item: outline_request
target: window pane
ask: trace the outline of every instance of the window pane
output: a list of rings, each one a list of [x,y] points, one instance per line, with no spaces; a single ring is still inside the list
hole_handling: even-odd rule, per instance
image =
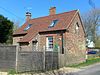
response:
[[[48,37],[49,42],[51,40],[52,42],[53,37]]]
[[[28,30],[32,25],[33,24],[28,24],[28,26],[23,30]]]
[[[49,48],[53,48],[53,44],[49,44]]]
[[[53,48],[53,37],[49,36],[51,37],[48,37],[48,48]]]
[[[49,27],[54,27],[56,25],[59,20],[55,19],[57,20],[53,20]]]

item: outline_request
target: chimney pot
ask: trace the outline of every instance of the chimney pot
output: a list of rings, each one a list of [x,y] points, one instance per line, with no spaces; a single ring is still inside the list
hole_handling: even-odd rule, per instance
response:
[[[31,13],[30,12],[26,12],[26,21],[29,21],[31,18]]]
[[[49,13],[51,14],[48,15],[52,15],[56,14],[56,7],[52,7],[49,9]]]

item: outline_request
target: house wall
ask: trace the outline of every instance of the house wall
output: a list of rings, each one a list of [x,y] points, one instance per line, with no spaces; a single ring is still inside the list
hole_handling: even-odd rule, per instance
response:
[[[44,34],[40,35],[40,39],[39,48],[42,50],[47,49],[45,48],[46,46],[46,37],[49,36],[53,36],[53,46],[55,46],[57,44],[59,48],[58,51],[59,49],[58,53],[59,51],[59,66],[62,67],[66,65],[78,63],[84,62],[85,60],[86,47],[84,46],[86,46],[85,43],[85,34],[83,29],[82,24],[80,20],[78,13],[73,20],[69,28],[69,32],[67,32],[63,33],[63,40],[64,50],[64,54],[61,53],[62,47],[61,35],[60,34],[62,33],[57,33],[57,32],[53,34],[54,33],[49,34],[48,32],[48,34]],[[75,28],[77,21],[79,25],[79,29],[78,33],[75,32]]]
[[[18,43],[20,40],[21,39],[25,36],[13,36],[13,45],[15,45],[19,46],[19,50],[24,51],[31,51],[32,49],[31,42],[29,43]]]
[[[19,51],[31,51],[32,50],[30,44],[28,43],[19,43]]]
[[[83,30],[82,24],[80,20],[79,15],[77,14],[70,26],[69,29],[69,33],[66,32],[66,49],[67,49],[65,53],[66,59],[65,58],[66,64],[68,64],[79,63],[85,61],[85,57],[86,53],[85,55],[86,51],[85,38],[85,34]],[[78,21],[79,27],[79,29],[78,33],[75,33],[75,25]]]
[[[54,52],[58,52],[58,59],[59,65],[57,66],[62,67],[66,64],[65,61],[65,57],[66,59],[65,55],[66,54],[62,54],[62,37],[61,32],[54,32],[56,33],[53,33],[49,34],[51,33],[44,34],[40,34],[40,40],[39,47],[41,50],[41,51],[45,50],[45,52],[47,48],[46,47],[46,37],[51,36],[53,36],[53,50]],[[67,48],[66,50],[66,33],[64,31],[63,36],[63,44],[64,50],[65,52],[64,53],[66,52]],[[56,49],[57,46],[59,48],[57,49]],[[56,46],[56,47],[55,47],[55,46]]]
[[[18,43],[18,40],[19,42],[21,38],[22,40],[23,36],[14,36],[13,39],[13,45],[19,45],[19,49],[22,51],[33,51],[31,50],[35,51],[39,51],[40,50],[38,46],[40,45],[38,45],[39,41],[39,37],[40,39],[39,34],[38,34],[28,43]],[[33,48],[33,43],[31,42],[35,40],[37,40],[38,41],[36,45],[36,49]]]
[[[39,40],[40,38],[39,48],[41,51],[45,50],[46,51],[47,50],[46,45],[46,38],[49,36],[53,36],[53,51],[57,51],[56,50],[55,46],[58,46],[60,50],[62,48],[62,39],[60,31],[59,33],[57,32],[55,33],[53,33],[49,34],[51,33],[45,34],[41,34]],[[64,42],[64,48],[65,46],[65,41]],[[64,35],[65,36],[65,32]],[[63,38],[65,39],[65,37]],[[60,51],[60,52],[61,52],[62,51]]]
[[[38,33],[29,43],[29,47],[30,47],[32,51],[41,51],[39,47],[40,39],[40,35]],[[35,44],[31,41],[37,41],[37,43]],[[35,48],[34,49],[34,47],[35,47]]]
[[[40,35],[38,34],[28,43],[20,43],[20,49],[23,51],[41,51],[42,49],[40,47]],[[37,40],[37,43],[35,44],[32,42],[35,41]]]
[[[40,41],[39,45],[39,49],[40,51],[44,51],[46,48],[46,35],[40,35],[39,40]]]
[[[19,45],[18,42],[22,37],[23,39],[23,36],[15,36],[17,37],[13,37],[13,45]]]

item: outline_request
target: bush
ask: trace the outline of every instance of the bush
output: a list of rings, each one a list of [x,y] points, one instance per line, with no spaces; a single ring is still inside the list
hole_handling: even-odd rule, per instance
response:
[[[12,75],[16,74],[16,71],[12,69],[8,71],[8,75]]]

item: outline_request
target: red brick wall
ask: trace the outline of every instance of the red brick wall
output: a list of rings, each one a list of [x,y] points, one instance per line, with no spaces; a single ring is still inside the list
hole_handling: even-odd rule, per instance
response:
[[[85,36],[84,38],[85,34],[81,23],[78,13],[73,20],[73,21],[70,26],[68,30],[69,30],[69,32],[65,32],[63,35],[64,40],[63,38],[64,50],[64,54],[61,54],[60,52],[60,58],[58,58],[62,61],[60,63],[62,66],[62,64],[66,65],[67,64],[79,63],[85,61],[85,49],[86,51],[85,44]],[[43,49],[43,47],[46,47],[46,37],[49,36],[53,36],[53,45],[57,44],[59,47],[61,51],[62,49],[60,48],[62,48],[61,33],[57,33],[57,32],[53,34],[41,34],[40,37],[40,44],[39,45],[40,49],[44,50]],[[79,33],[77,33],[79,34],[75,33],[75,25],[78,21],[79,27]]]
[[[85,61],[85,49],[86,51],[85,42],[85,36],[84,38],[85,34],[86,33],[84,33],[82,25],[78,14],[77,14],[72,23],[71,22],[71,26],[69,28],[69,33],[66,32],[66,47],[67,53],[66,51],[67,58],[65,59],[69,59],[71,65],[72,62],[73,63],[77,63]],[[79,34],[75,33],[75,25],[78,21],[79,27],[79,33],[77,33]]]
[[[46,47],[46,38],[49,36],[53,36],[53,46],[57,45],[56,44],[60,46],[61,48],[61,38],[60,40],[61,36],[59,32],[59,34],[57,33],[55,34],[50,34],[40,35],[40,49],[43,49],[43,47]]]

